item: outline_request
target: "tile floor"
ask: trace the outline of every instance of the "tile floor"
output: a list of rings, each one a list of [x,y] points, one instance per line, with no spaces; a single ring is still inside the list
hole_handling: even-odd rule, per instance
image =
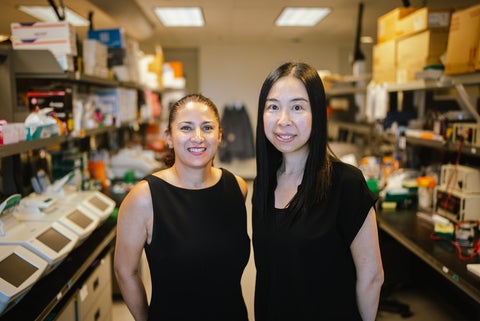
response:
[[[409,305],[412,316],[408,317],[403,317],[399,314],[380,310],[377,316],[377,321],[398,321],[402,320],[417,321],[474,321],[474,319],[463,316],[452,307],[441,303],[429,291],[409,290],[401,290],[391,297]],[[113,305],[113,317],[112,321],[134,321],[134,320],[124,303],[122,301],[116,300]],[[251,311],[251,304],[249,307],[249,320],[254,321]]]
[[[404,286],[394,290],[388,297],[388,299],[394,299],[408,304],[413,315],[407,319],[398,314],[386,311],[380,310],[377,317],[377,321],[395,321],[399,320],[420,321],[450,321],[457,320],[470,321],[475,319],[470,319],[461,313],[454,304],[438,294],[439,293],[428,284],[421,287],[415,286]],[[253,260],[253,254],[251,254],[250,260],[244,272],[242,280],[242,286],[247,307],[249,314],[249,320],[254,321],[253,312],[253,306],[255,271]],[[113,321],[134,321],[128,310],[121,300],[114,300],[113,311]],[[249,196],[246,201],[246,205],[251,204],[251,198],[252,182],[249,180]],[[251,208],[247,205],[248,223],[249,229],[251,226]],[[143,272],[148,274],[148,271]],[[251,236],[251,230],[249,232]]]

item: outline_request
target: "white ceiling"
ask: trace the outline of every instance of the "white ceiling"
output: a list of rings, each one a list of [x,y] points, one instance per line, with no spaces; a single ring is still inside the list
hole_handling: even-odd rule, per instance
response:
[[[155,40],[166,48],[179,47],[195,47],[207,44],[277,44],[293,42],[306,43],[331,42],[353,43],[355,34],[359,1],[345,0],[202,0],[195,1],[188,0],[63,0],[64,4],[83,16],[87,18],[89,10],[94,12],[93,21],[96,29],[123,27],[128,34],[141,42]],[[156,6],[193,6],[196,5],[202,7],[207,25],[202,28],[166,28],[154,17],[152,8]],[[313,28],[297,27],[287,27],[279,28],[274,26],[274,21],[285,6],[329,6],[334,10],[328,17]],[[0,34],[10,34],[10,22],[32,22],[33,18],[17,10],[16,6],[26,4],[37,4],[48,5],[48,0],[0,0]],[[378,17],[403,4],[401,0],[363,0],[364,8],[362,35],[376,36],[376,21]],[[429,1],[411,0],[410,4],[415,7],[426,5],[432,8],[450,8],[459,9],[478,4],[479,0],[433,0]],[[83,38],[87,28],[77,28],[79,34]],[[58,4],[60,0],[53,0]]]

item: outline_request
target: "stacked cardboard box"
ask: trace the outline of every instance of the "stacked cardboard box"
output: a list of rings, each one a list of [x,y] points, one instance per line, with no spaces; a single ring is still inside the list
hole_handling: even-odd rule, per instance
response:
[[[113,70],[114,73],[118,80],[129,82],[136,82],[140,81],[139,74],[138,60],[140,59],[140,51],[138,42],[132,39],[125,34],[121,28],[114,29],[110,29],[88,30],[88,38],[97,40],[107,46],[108,54],[108,67]]]
[[[451,25],[449,33],[445,62],[445,74],[457,74],[474,72],[476,70],[480,70],[480,4],[463,10],[454,12],[452,16]]]
[[[420,72],[425,66],[441,64],[441,55],[445,52],[452,9],[444,9],[412,8],[398,8],[380,17],[377,22],[377,43],[373,49],[373,80],[378,83],[408,82],[415,79],[415,73]]]
[[[380,43],[388,41],[392,39],[396,38],[396,26],[399,20],[413,12],[418,9],[411,7],[401,7],[393,10],[383,15],[377,19],[377,42]]]
[[[50,50],[54,55],[62,68],[65,70],[74,71],[74,66],[73,57],[77,55],[76,32],[73,26],[64,21],[57,22],[11,23],[12,39],[12,45],[14,49],[27,49]]]
[[[410,82],[416,80],[415,74],[422,71],[425,67],[441,65],[441,57],[445,52],[447,46],[448,32],[446,31],[427,30],[420,33],[416,34],[400,39],[397,44],[396,57],[396,79],[397,83],[401,83]]]

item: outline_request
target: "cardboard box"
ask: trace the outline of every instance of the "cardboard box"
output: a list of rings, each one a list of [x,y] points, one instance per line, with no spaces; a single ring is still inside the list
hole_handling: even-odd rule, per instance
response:
[[[450,24],[450,20],[453,9],[430,9],[426,7],[417,10],[404,17],[397,21],[395,28],[396,37],[403,37],[411,35],[428,29],[433,30],[444,30],[448,31]]]
[[[125,48],[126,44],[125,43],[124,33],[123,33],[122,29],[116,28],[114,29],[108,29],[88,30],[88,39],[95,39],[106,45],[109,48]]]
[[[53,40],[58,39],[71,39],[75,40],[75,31],[74,27],[64,20],[59,22],[44,22],[22,23],[11,23],[11,30],[14,41],[17,41],[33,39]]]
[[[407,7],[399,7],[381,16],[377,20],[377,42],[379,43],[387,41],[396,38],[396,24],[400,19],[417,10],[419,8]]]
[[[477,57],[475,65],[475,69],[478,70],[480,70],[480,38],[477,46]]]
[[[396,53],[397,71],[397,82],[400,83],[409,82],[415,80],[415,73],[423,70],[425,66],[434,65],[441,65],[441,56],[444,54],[447,47],[448,33],[447,31],[440,31],[428,30],[423,32],[404,38],[398,40]]]
[[[47,22],[23,23],[11,23],[12,39],[12,45],[14,49],[47,49],[56,55],[68,54],[76,56],[77,55],[76,34],[74,27],[66,22],[62,21],[63,22],[45,23]]]
[[[55,113],[57,118],[62,121],[64,126],[63,130],[69,132],[73,131],[73,103],[72,92],[70,88],[65,89],[38,91],[31,91],[27,92],[28,101],[29,105],[29,109],[32,111],[38,108],[52,108]]]
[[[454,12],[452,15],[451,23],[449,31],[448,44],[445,61],[445,74],[457,74],[473,72],[476,69],[480,69],[480,11],[480,4],[464,10]]]
[[[374,45],[373,50],[373,67],[372,78],[374,82],[379,83],[391,83],[396,82],[396,51],[397,41],[393,39],[385,42]]]
[[[83,44],[83,73],[87,75],[97,76],[106,78],[108,76],[107,57],[108,59],[107,46],[97,40],[93,39],[84,39]]]
[[[18,135],[18,131],[15,125],[11,124],[4,124],[0,125],[0,146],[9,144],[16,143],[19,141]]]

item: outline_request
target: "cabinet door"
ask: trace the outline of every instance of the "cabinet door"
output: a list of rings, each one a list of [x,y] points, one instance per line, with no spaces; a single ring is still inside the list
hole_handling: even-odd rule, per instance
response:
[[[58,315],[55,319],[55,321],[75,321],[76,319],[76,312],[75,308],[76,300],[76,296],[74,295],[70,301],[69,301],[65,307]]]

